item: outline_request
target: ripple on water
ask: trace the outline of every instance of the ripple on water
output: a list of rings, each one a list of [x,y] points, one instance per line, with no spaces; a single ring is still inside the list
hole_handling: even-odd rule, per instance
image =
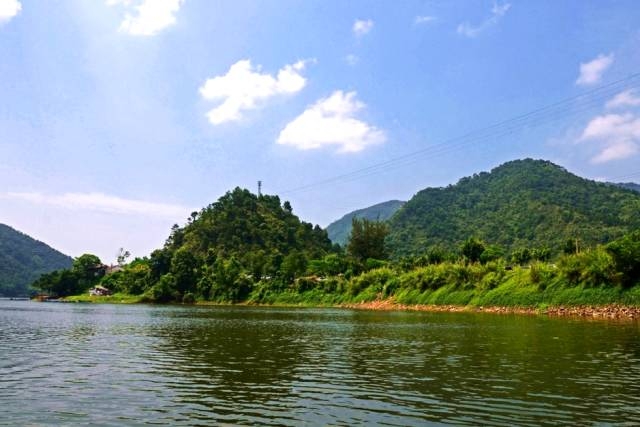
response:
[[[0,424],[200,425],[221,424],[307,425],[352,425],[356,424],[417,425],[442,422],[464,425],[515,425],[611,423],[633,422],[640,418],[640,335],[637,325],[579,322],[529,317],[437,313],[383,313],[316,309],[212,308],[46,304],[0,301],[0,403],[4,411]]]

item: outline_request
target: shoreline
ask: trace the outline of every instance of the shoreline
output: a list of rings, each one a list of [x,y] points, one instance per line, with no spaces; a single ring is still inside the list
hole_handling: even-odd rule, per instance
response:
[[[598,319],[624,319],[633,320],[640,319],[640,307],[615,304],[610,304],[599,306],[569,306],[527,307],[493,306],[485,307],[449,305],[407,304],[398,303],[391,300],[376,300],[367,302],[339,304],[335,307],[361,310],[384,311],[405,311],[442,312],[461,313],[459,312],[478,313],[505,314],[536,315],[545,315],[551,317],[572,317]]]
[[[191,304],[159,304],[163,305],[177,305],[212,306],[226,307],[233,306],[261,307],[322,308],[335,308],[376,311],[412,311],[442,313],[480,313],[503,314],[536,315],[543,315],[551,317],[567,317],[587,319],[602,319],[635,320],[640,319],[640,306],[633,306],[620,304],[590,305],[553,305],[537,307],[507,306],[438,305],[430,304],[403,304],[389,298],[355,303],[271,303],[256,303],[252,302],[230,303],[224,303],[208,301],[202,301]],[[89,299],[82,296],[78,299],[73,296],[55,300],[55,302],[71,303],[108,304],[148,304],[138,300],[137,296],[125,296],[119,295],[115,298],[111,297],[93,297]]]

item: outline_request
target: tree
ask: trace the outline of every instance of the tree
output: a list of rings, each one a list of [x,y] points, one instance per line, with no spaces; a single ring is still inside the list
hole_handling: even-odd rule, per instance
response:
[[[363,262],[370,258],[377,259],[387,259],[388,255],[385,246],[385,239],[389,232],[388,227],[386,223],[368,220],[364,218],[360,219],[355,217],[352,220],[352,228],[351,233],[347,247],[347,252],[359,261]]]
[[[78,278],[82,286],[90,284],[103,276],[105,272],[105,268],[100,259],[96,255],[90,254],[84,254],[74,260],[71,270]]]
[[[280,268],[280,272],[282,276],[285,281],[291,283],[297,277],[298,277],[305,272],[307,265],[307,260],[303,253],[296,251],[292,251],[286,256],[284,258]]]
[[[130,257],[130,255],[131,255],[129,251],[125,251],[124,248],[120,248],[117,254],[117,264],[122,267],[126,263],[126,259]]]
[[[197,270],[199,263],[191,252],[185,248],[180,248],[174,255],[171,262],[171,273],[172,273],[176,283],[176,289],[183,294],[186,292],[193,292],[198,279]]]
[[[469,237],[463,244],[461,248],[461,252],[466,259],[471,262],[478,262],[481,256],[485,250],[485,246],[483,242],[473,237]]]
[[[612,257],[617,271],[621,274],[622,284],[625,286],[632,286],[640,281],[640,230],[637,230],[607,245],[606,249]]]

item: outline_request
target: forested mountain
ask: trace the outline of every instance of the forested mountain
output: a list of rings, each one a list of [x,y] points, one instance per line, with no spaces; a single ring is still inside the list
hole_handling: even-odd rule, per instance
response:
[[[637,192],[640,192],[640,184],[635,183],[631,182],[626,182],[628,183],[617,183],[613,184],[619,187],[628,189],[633,190]]]
[[[438,245],[452,249],[458,248],[463,241],[471,236],[484,240],[487,244],[498,244],[508,251],[520,248],[548,248],[553,253],[560,252],[570,239],[580,245],[587,246],[610,241],[640,227],[640,194],[630,190],[581,178],[548,161],[527,159],[508,162],[492,170],[461,179],[457,184],[442,188],[428,188],[419,192],[390,219],[390,234],[387,241],[392,254],[398,256],[424,253],[429,246]]]
[[[0,224],[0,296],[10,297],[15,296],[23,296],[28,294],[28,286],[43,273],[70,267],[73,259],[59,252],[45,244],[30,237],[4,224]]]
[[[372,221],[385,221],[392,217],[395,212],[403,206],[405,202],[397,200],[393,200],[381,203],[362,209],[351,212],[345,215],[340,219],[330,224],[326,229],[329,237],[332,242],[344,246],[347,244],[352,225],[352,219],[355,217],[361,219],[363,218]]]

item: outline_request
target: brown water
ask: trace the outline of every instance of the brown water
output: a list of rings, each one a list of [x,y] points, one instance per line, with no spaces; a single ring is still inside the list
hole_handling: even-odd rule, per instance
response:
[[[66,424],[121,425],[161,424],[184,425],[240,424],[331,425],[377,424],[382,425],[423,425],[431,423],[511,425],[618,423],[640,422],[640,329],[638,324],[490,314],[379,312],[325,309],[289,309],[233,307],[173,307],[36,303],[21,301],[0,301],[0,423],[7,425],[53,425]]]

